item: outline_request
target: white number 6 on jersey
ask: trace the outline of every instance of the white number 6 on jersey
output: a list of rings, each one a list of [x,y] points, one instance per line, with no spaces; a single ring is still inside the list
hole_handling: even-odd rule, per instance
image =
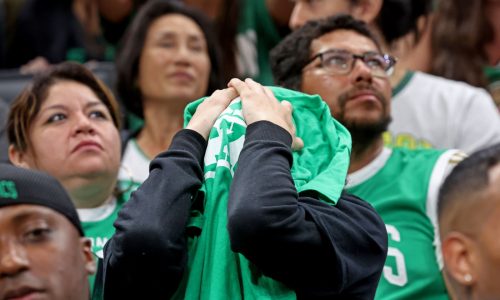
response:
[[[403,254],[396,248],[392,247],[388,247],[388,257],[391,256],[395,258],[396,264],[396,272],[393,272],[393,268],[386,266],[383,267],[383,274],[387,281],[392,284],[399,286],[404,286],[408,281],[406,269],[405,260]],[[386,224],[386,228],[388,235],[393,241],[400,242],[400,234],[398,230],[394,226]]]

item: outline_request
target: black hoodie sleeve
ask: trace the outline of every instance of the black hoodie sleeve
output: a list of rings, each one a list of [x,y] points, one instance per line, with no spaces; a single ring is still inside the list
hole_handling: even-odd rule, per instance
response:
[[[238,166],[230,191],[228,210],[228,227],[232,250],[241,253],[262,270],[264,274],[284,283],[296,291],[299,298],[304,299],[373,299],[386,257],[387,249],[387,234],[382,220],[369,204],[354,196],[342,195],[335,207],[320,201],[315,194],[298,194],[291,176],[292,154],[290,149],[291,137],[284,129],[270,122],[262,121],[248,126],[244,147],[239,157]]]
[[[168,151],[161,153],[151,162],[149,178],[132,195],[129,201],[123,206],[114,224],[116,232],[106,245],[102,272],[104,292],[104,299],[155,299],[159,296],[168,299],[175,291],[181,280],[187,259],[187,255],[185,230],[192,202],[202,184],[203,177],[202,164],[206,143],[203,137],[194,131],[185,129],[175,135]]]

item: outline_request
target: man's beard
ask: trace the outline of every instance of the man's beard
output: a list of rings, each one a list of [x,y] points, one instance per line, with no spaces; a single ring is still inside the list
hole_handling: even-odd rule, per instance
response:
[[[347,122],[343,120],[339,119],[337,120],[340,122],[348,129],[351,135],[352,139],[352,154],[355,156],[361,154],[376,141],[381,138],[382,133],[386,131],[390,122],[392,117],[388,116],[381,118],[376,122],[368,123],[360,123],[355,121],[351,122]]]
[[[352,155],[356,156],[361,154],[376,141],[381,138],[382,133],[386,131],[392,119],[390,115],[387,112],[387,102],[384,96],[379,92],[375,90],[370,86],[365,85],[362,87],[357,87],[347,92],[340,95],[338,100],[339,106],[339,112],[335,118],[348,129],[352,138]],[[370,89],[379,100],[382,106],[381,116],[377,120],[368,122],[364,120],[351,120],[345,118],[345,107],[347,102],[350,97],[350,94],[363,89]]]

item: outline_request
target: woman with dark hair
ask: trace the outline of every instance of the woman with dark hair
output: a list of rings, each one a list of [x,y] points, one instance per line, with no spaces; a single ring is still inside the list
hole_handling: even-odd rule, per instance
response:
[[[77,63],[65,63],[55,66],[47,72],[35,77],[32,84],[24,89],[11,105],[7,126],[9,142],[9,157],[13,165],[43,171],[57,178],[68,192],[78,211],[85,234],[92,242],[92,252],[102,257],[102,250],[106,242],[114,233],[113,223],[119,210],[125,201],[123,194],[117,188],[117,176],[120,166],[120,118],[117,102],[107,87],[88,70]]]
[[[433,58],[431,64],[431,72],[437,75],[456,80],[464,81],[472,85],[485,88],[487,87],[487,80],[483,70],[485,66],[490,64],[494,65],[499,60],[498,53],[495,55],[495,49],[491,49],[486,46],[493,43],[494,37],[494,32],[491,22],[494,20],[489,20],[487,16],[487,10],[494,4],[488,4],[495,1],[473,1],[457,0],[452,3],[448,1],[440,1],[436,11],[433,25],[432,40],[432,46]]]
[[[141,8],[127,32],[121,49],[117,57],[117,92],[129,113],[144,120],[143,124],[133,124],[133,118],[129,118],[128,126],[132,133],[124,145],[123,164],[133,175],[133,181],[137,186],[148,177],[150,160],[169,146],[175,133],[182,128],[184,107],[190,102],[211,93],[221,86],[221,73],[218,52],[209,21],[200,13],[180,3],[160,1],[151,1]],[[118,178],[126,180],[129,176],[124,171]]]
[[[490,74],[499,73],[498,66],[500,62],[500,1],[490,0],[472,1],[458,0],[453,2],[447,1],[440,1],[435,12],[432,33],[432,59],[429,66],[429,71],[436,75],[455,80],[463,81],[475,86],[487,89],[494,95],[490,85],[494,79]],[[497,66],[496,73],[493,67],[485,72],[486,66]]]
[[[19,0],[5,1],[8,8],[7,23],[8,44],[6,50],[6,57],[3,67],[14,68],[20,67],[21,73],[38,73],[49,68],[53,65],[67,60],[80,62],[113,61],[115,49],[132,17],[139,7],[148,0],[59,0],[55,1]]]

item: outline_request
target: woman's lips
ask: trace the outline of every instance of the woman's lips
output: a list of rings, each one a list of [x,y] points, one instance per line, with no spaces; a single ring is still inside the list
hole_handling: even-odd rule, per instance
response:
[[[174,72],[169,75],[169,77],[180,81],[189,81],[189,82],[194,80],[194,75],[193,77],[190,73],[186,72],[178,71],[180,72]]]
[[[82,150],[93,150],[91,149],[97,150],[101,150],[103,149],[101,145],[99,143],[92,141],[83,141],[79,143],[78,143],[76,147],[73,149],[72,153]]]

